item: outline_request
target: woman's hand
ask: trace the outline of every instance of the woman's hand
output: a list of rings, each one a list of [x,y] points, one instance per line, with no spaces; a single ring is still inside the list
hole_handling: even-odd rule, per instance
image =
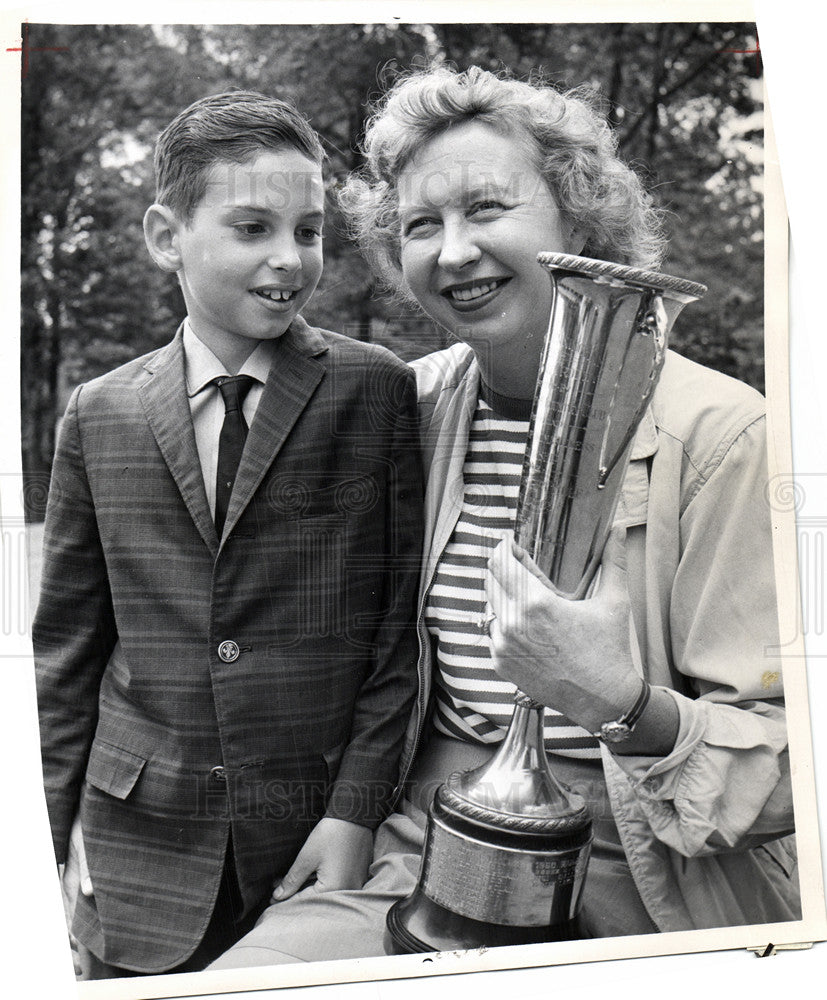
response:
[[[498,545],[490,558],[486,594],[495,617],[490,626],[494,667],[498,674],[538,701],[557,710],[590,732],[596,732],[603,723],[617,718],[630,709],[639,695],[641,682],[632,659],[630,647],[630,607],[626,581],[624,531],[612,531],[603,556],[600,579],[593,596],[577,602],[558,596],[531,558],[509,536]]]

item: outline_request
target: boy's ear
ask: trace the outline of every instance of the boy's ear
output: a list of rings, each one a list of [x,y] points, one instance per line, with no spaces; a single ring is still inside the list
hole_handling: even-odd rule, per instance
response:
[[[182,223],[170,208],[156,203],[149,207],[144,216],[143,225],[145,240],[148,250],[155,263],[163,270],[169,273],[178,272],[182,266],[178,236]]]

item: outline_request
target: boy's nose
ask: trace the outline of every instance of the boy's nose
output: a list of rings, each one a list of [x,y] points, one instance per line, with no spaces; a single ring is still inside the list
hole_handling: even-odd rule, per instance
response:
[[[269,250],[267,258],[267,266],[273,270],[279,270],[296,271],[301,265],[301,258],[295,242],[291,240],[282,240],[277,243],[272,244]]]
[[[439,266],[447,270],[457,270],[479,259],[481,255],[480,249],[466,225],[445,223],[443,227],[442,242],[438,259]]]

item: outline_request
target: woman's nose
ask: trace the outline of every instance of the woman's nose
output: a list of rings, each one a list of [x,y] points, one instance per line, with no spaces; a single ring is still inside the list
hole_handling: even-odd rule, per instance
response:
[[[481,252],[468,226],[462,223],[447,223],[443,224],[442,239],[438,261],[439,266],[447,270],[457,270],[479,259]]]

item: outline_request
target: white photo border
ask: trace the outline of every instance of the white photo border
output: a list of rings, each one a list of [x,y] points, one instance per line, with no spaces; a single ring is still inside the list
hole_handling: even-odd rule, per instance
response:
[[[619,974],[621,982],[634,982],[617,969],[628,969],[628,959],[754,948],[827,939],[814,781],[825,741],[814,726],[820,754],[811,757],[804,642],[798,625],[795,511],[775,511],[782,635],[795,635],[785,664],[785,687],[791,708],[791,741],[804,916],[799,922],[495,949],[479,953],[423,955],[74,984],[40,778],[31,650],[26,635],[2,635],[2,661],[6,669],[7,723],[2,746],[10,780],[3,842],[14,926],[8,939],[7,966],[19,964],[32,995],[118,998],[237,995],[253,991],[289,998],[301,988],[324,984],[373,983],[373,996],[392,996],[390,980],[403,979],[413,988],[420,977],[450,977],[442,986],[472,990],[479,996],[515,990],[499,969],[541,973],[553,965],[555,987],[584,985],[597,967],[577,963],[612,963],[616,970],[603,966],[603,983]],[[117,8],[118,23],[320,23],[361,21],[754,21],[757,18],[751,3],[719,2],[510,3],[504,18],[494,3],[305,3],[299,16],[295,5],[273,0],[261,3],[126,3]],[[812,477],[807,503],[815,515],[827,514],[822,479],[827,480],[822,458],[812,448],[812,436],[825,440],[822,401],[806,396],[819,388],[807,383],[819,369],[810,359],[824,346],[802,321],[803,341],[787,344],[787,225],[777,160],[767,127],[766,163],[766,385],[770,412],[771,474]],[[769,40],[795,24],[795,2],[785,5],[788,24],[769,4],[759,4],[758,23],[793,227],[793,251],[803,248],[804,273],[810,275],[815,265],[806,248],[806,190],[818,201],[817,175],[790,183],[796,157],[792,107],[800,94],[783,91],[784,43]],[[22,508],[20,503],[20,401],[13,390],[3,400],[3,456],[0,459],[4,577],[8,598],[25,573]],[[4,371],[16,373],[19,365],[19,221],[7,211],[2,240],[7,336],[2,341]],[[3,49],[14,48],[21,22],[112,23],[112,7],[100,3],[35,4],[2,12]],[[4,206],[19,204],[19,64],[10,56],[0,65],[5,133]],[[811,704],[817,707],[814,688],[827,695],[818,665],[825,655],[823,636],[805,636],[810,660]],[[793,279],[794,304],[806,318],[816,316],[810,296],[818,277],[808,278],[803,288]],[[789,349],[793,346],[793,405],[795,436],[790,440]],[[760,978],[778,996],[775,970],[762,961]],[[813,969],[809,957],[782,956]],[[300,990],[305,995],[334,996],[327,990]],[[420,988],[440,989],[435,980],[419,981]],[[741,967],[734,977],[742,986],[749,978]]]

